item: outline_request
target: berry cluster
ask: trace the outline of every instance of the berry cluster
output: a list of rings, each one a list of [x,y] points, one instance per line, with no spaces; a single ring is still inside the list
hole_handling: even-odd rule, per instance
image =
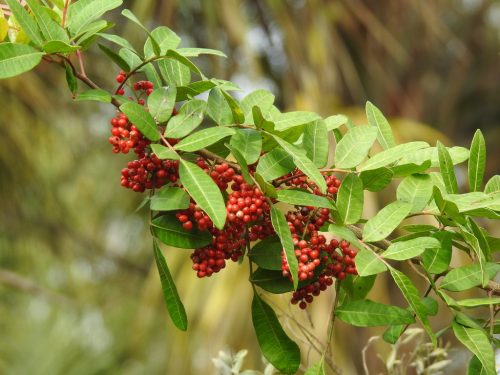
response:
[[[201,210],[194,202],[191,202],[188,208],[184,210],[178,211],[176,214],[177,219],[181,222],[184,229],[188,230],[192,230],[194,223],[196,223],[199,230],[203,231],[204,230],[210,229],[213,227],[213,223],[206,213]]]
[[[169,182],[175,183],[178,179],[178,172],[179,162],[172,160],[161,160],[153,154],[148,155],[144,155],[141,159],[132,161],[127,164],[127,168],[122,169],[121,174],[121,185],[124,187],[129,188],[137,192],[143,192],[147,189],[158,188]]]
[[[284,176],[276,182],[277,185],[281,184],[281,180],[287,186],[303,189],[311,190],[313,194],[319,195],[323,195],[320,191],[316,184],[308,179],[299,169],[295,169],[295,170]],[[327,186],[327,191],[326,195],[333,198],[336,194],[340,186],[341,182],[335,175],[322,172],[324,178]]]
[[[122,113],[118,113],[116,117],[112,118],[110,122],[112,127],[111,130],[111,136],[108,142],[114,146],[112,150],[115,154],[120,152],[127,154],[132,148],[139,155],[144,153],[144,150],[150,143],[134,125],[130,123],[126,115]]]

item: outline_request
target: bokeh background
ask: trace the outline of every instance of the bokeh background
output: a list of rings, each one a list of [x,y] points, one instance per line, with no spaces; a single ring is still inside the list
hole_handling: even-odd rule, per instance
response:
[[[93,103],[74,103],[66,87],[62,70],[43,63],[36,71],[0,83],[0,374],[216,374],[211,360],[220,351],[250,350],[243,368],[264,369],[250,319],[251,291],[247,265],[230,264],[224,271],[208,279],[198,280],[190,267],[189,251],[163,248],[191,321],[188,333],[178,332],[168,318],[152,253],[146,211],[135,211],[143,197],[119,186],[120,170],[132,156],[113,155],[107,140],[113,108]],[[183,37],[183,45],[222,49],[229,59],[207,57],[199,61],[206,75],[235,81],[243,88],[242,95],[256,88],[270,88],[282,110],[312,110],[324,115],[343,113],[352,117],[355,123],[364,123],[363,107],[366,100],[374,102],[391,120],[399,141],[424,140],[434,144],[436,140],[468,147],[475,128],[481,128],[487,140],[488,154],[487,177],[499,173],[500,149],[500,67],[499,62],[500,2],[484,0],[403,1],[329,0],[202,0],[137,1],[124,1],[148,26],[167,25]],[[277,308],[287,330],[302,343],[304,364],[319,358],[288,316],[294,315],[324,343],[329,311],[333,298],[333,291],[320,296],[309,311],[315,327],[310,327],[307,314],[287,305],[287,296],[267,299]],[[383,333],[382,329],[357,330],[338,322],[333,345],[333,361],[348,374],[363,373],[362,351],[370,337]],[[115,72],[97,50],[85,53],[88,73],[103,86],[112,89]],[[452,363],[443,370],[447,374],[464,374],[468,354],[446,333],[441,341]],[[391,347],[378,340],[366,351],[366,362],[372,374],[389,372],[385,367]],[[401,295],[388,280],[381,276],[369,298],[404,305]],[[117,25],[115,31],[139,47],[146,37],[115,11],[110,16]],[[392,199],[394,188],[388,188],[385,195],[368,195],[367,216]],[[436,330],[449,324],[450,316],[444,312],[431,320]],[[465,169],[457,171],[465,192]],[[417,345],[406,349],[407,358]],[[500,235],[498,225],[489,228]]]

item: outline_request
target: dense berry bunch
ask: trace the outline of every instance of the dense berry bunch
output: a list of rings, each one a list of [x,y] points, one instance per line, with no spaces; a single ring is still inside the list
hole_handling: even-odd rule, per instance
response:
[[[255,223],[263,219],[264,217],[269,215],[269,205],[259,188],[256,187],[243,182],[242,184],[235,183],[232,185],[233,191],[229,196],[226,208],[228,222],[233,224],[237,223],[242,224]]]
[[[203,211],[192,201],[187,209],[177,212],[176,215],[177,219],[182,223],[183,228],[187,230],[191,230],[196,223],[198,229],[203,231],[204,230],[210,229],[213,227],[213,223],[206,213]]]
[[[291,303],[295,304],[299,303],[299,307],[304,310],[307,306],[307,303],[313,303],[314,296],[318,296],[321,292],[326,290],[330,286],[333,284],[333,277],[323,274],[318,277],[317,281],[297,289],[292,295]]]
[[[280,185],[280,180],[282,180],[286,186],[294,187],[302,189],[311,190],[313,194],[320,195],[324,195],[320,191],[316,184],[308,179],[299,169],[295,169],[295,170],[285,176],[276,182],[276,184]],[[327,190],[326,195],[333,198],[336,194],[340,186],[341,182],[335,175],[322,172],[324,178],[327,186]]]
[[[242,177],[236,174],[235,170],[226,163],[218,164],[212,165],[214,166],[209,166],[206,161],[202,158],[197,158],[197,165],[201,168],[208,174],[212,177],[213,181],[217,184],[220,190],[225,190],[228,188],[228,184],[233,181],[236,183],[242,183]]]
[[[120,112],[117,116],[111,119],[110,123],[112,127],[111,130],[111,136],[108,142],[114,146],[112,150],[115,154],[121,152],[125,154],[132,148],[139,155],[144,154],[144,150],[150,143],[134,125],[130,123],[126,115]]]
[[[164,185],[168,182],[176,183],[179,177],[178,172],[179,162],[172,160],[161,160],[153,154],[145,155],[140,159],[132,161],[127,164],[127,168],[122,169],[121,174],[121,186],[132,189],[137,192],[143,192],[147,189],[158,188]]]

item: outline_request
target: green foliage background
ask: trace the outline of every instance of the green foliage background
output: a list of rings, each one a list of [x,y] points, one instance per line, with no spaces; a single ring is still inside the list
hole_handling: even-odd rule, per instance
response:
[[[250,349],[247,367],[262,367],[250,317],[251,293],[247,265],[235,265],[209,279],[198,280],[190,267],[189,252],[165,253],[191,321],[188,333],[176,331],[166,313],[152,253],[145,212],[135,212],[141,197],[119,187],[120,170],[130,157],[112,155],[107,140],[113,107],[89,103],[73,103],[60,71],[44,63],[35,71],[0,83],[1,116],[0,165],[0,373],[15,374],[143,374],[184,374],[213,373],[211,359],[222,349]],[[229,59],[209,58],[202,62],[206,74],[235,81],[249,91],[256,87],[272,88],[282,109],[311,110],[326,115],[342,112],[350,115],[356,123],[364,121],[362,104],[369,98],[390,117],[400,141],[420,140],[468,146],[475,128],[481,128],[487,141],[488,159],[486,178],[499,172],[500,110],[496,85],[500,80],[498,60],[500,20],[498,3],[487,1],[447,1],[436,3],[386,1],[374,6],[369,1],[275,1],[271,0],[165,1],[140,0],[125,4],[150,25],[166,24],[180,34],[187,45],[222,49]],[[382,334],[382,329],[356,329],[339,324],[334,343],[335,361],[349,373],[362,372],[361,351],[371,335]],[[325,293],[311,308],[317,336],[323,341],[331,302]],[[401,297],[382,276],[372,293],[376,301],[402,303]],[[106,87],[112,87],[114,74],[107,65],[95,64],[86,69]],[[142,42],[142,36],[116,14],[117,26],[130,41]],[[375,352],[388,353],[387,344],[377,344],[368,353],[369,368],[382,369]],[[388,201],[369,196],[367,215],[371,216]],[[456,360],[448,373],[459,374],[465,366],[459,351],[450,353]],[[278,314],[297,313],[283,296]],[[451,317],[441,315],[431,319],[434,326]],[[286,318],[282,321],[288,330],[299,332]],[[459,183],[466,184],[466,171],[458,175]],[[307,325],[308,317],[300,311],[299,318]],[[96,51],[88,60],[100,61]]]

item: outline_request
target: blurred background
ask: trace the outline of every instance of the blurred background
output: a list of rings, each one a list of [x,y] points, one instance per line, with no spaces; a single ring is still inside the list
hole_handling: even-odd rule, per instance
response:
[[[143,197],[120,187],[120,171],[133,155],[113,155],[107,140],[113,107],[90,103],[74,103],[66,87],[62,70],[43,63],[36,71],[0,83],[0,337],[0,374],[217,374],[211,360],[221,349],[233,354],[242,349],[250,351],[242,367],[264,370],[250,318],[251,291],[247,265],[230,264],[224,272],[199,281],[191,269],[189,251],[163,248],[189,316],[188,333],[178,332],[168,318],[153,257],[146,210],[135,211]],[[482,129],[488,144],[487,178],[499,173],[500,149],[500,67],[499,62],[500,2],[483,0],[403,1],[330,0],[269,0],[163,1],[144,0],[124,2],[148,26],[168,25],[183,38],[183,45],[222,49],[229,59],[211,58],[199,59],[204,74],[234,81],[242,87],[241,95],[259,87],[272,90],[282,110],[313,110],[325,116],[342,112],[352,117],[355,123],[364,123],[364,101],[371,100],[392,120],[399,141],[424,140],[434,144],[436,140],[468,147],[476,127]],[[304,339],[298,326],[288,317],[293,314],[323,344],[334,291],[321,295],[308,311],[315,327],[310,327],[308,314],[288,305],[288,295],[266,299],[276,307],[287,331],[302,344],[303,364],[313,363],[320,357]],[[333,361],[347,374],[363,373],[362,351],[371,337],[382,334],[384,329],[355,329],[338,322],[333,345]],[[112,89],[115,74],[98,50],[86,51],[87,73],[102,86]],[[375,339],[365,353],[370,374],[389,373],[386,368],[392,347]],[[445,334],[441,343],[452,361],[442,372],[446,374],[465,374],[467,351]],[[378,301],[406,306],[399,292],[382,276],[369,297]],[[117,24],[115,32],[140,47],[146,37],[115,11],[109,16]],[[369,195],[365,215],[369,216],[393,198],[394,190],[391,186],[380,196]],[[450,315],[443,313],[430,320],[436,330],[450,324]],[[417,347],[416,342],[396,355],[408,359]],[[404,366],[390,373],[411,374]],[[465,170],[461,177],[463,191],[467,190]],[[500,229],[484,222],[498,236]]]

